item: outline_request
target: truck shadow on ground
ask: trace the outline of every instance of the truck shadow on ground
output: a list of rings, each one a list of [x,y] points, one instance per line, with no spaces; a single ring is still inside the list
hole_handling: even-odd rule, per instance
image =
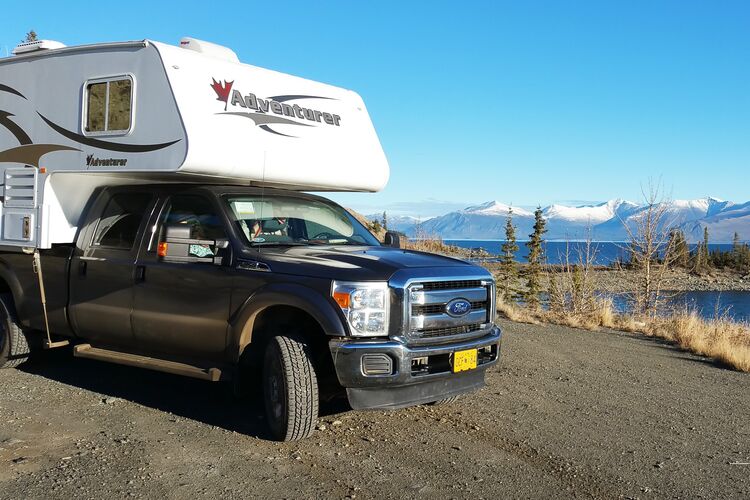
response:
[[[662,356],[672,358],[677,357],[686,361],[729,371],[735,371],[732,367],[718,360],[706,357],[700,355],[689,351],[681,347],[673,341],[658,337],[637,333],[633,333],[609,329],[605,329],[601,332],[620,337],[627,338],[657,346],[666,350]]]
[[[214,383],[165,373],[73,357],[69,349],[59,349],[39,353],[21,368],[24,372],[46,378],[66,385],[101,394],[103,399],[111,397],[129,401],[164,412],[261,439],[272,439],[266,427],[263,403],[259,380],[245,395],[237,396],[232,383]],[[328,403],[321,402],[320,415],[325,416],[350,410],[345,400],[336,400]]]

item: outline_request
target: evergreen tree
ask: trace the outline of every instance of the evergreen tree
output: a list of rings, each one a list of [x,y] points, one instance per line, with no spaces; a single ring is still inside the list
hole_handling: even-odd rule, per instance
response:
[[[382,217],[382,228],[386,231],[388,231],[387,216],[386,212],[384,210]]]
[[[680,229],[673,229],[670,233],[670,241],[668,245],[669,252],[671,252],[671,261],[675,266],[684,267],[689,267],[690,252],[688,244],[684,234]]]
[[[739,268],[739,264],[741,259],[741,250],[740,238],[738,232],[734,232],[732,244],[732,253],[733,267]]]
[[[25,43],[37,41],[38,39],[37,33],[36,33],[33,29],[28,32],[27,33],[25,37],[22,41],[22,43]]]
[[[706,264],[709,264],[709,235],[707,225],[706,227],[704,227],[703,247],[704,256],[703,254],[703,259]]]
[[[539,205],[534,213],[535,220],[532,233],[526,243],[529,253],[527,257],[528,262],[527,275],[528,285],[523,297],[529,307],[538,309],[540,305],[540,295],[542,291],[542,265],[544,260],[543,243],[543,235],[546,231],[546,221],[543,217],[542,209]]]
[[[518,274],[517,264],[515,260],[515,253],[520,249],[516,242],[515,229],[512,221],[513,209],[509,209],[505,227],[505,240],[501,247],[500,264],[501,278],[500,291],[505,299],[512,299],[516,292],[515,282]]]

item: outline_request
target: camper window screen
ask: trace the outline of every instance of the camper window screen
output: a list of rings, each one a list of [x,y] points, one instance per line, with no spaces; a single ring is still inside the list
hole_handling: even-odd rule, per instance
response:
[[[122,78],[113,80],[89,83],[87,87],[85,131],[91,133],[115,133],[128,131],[131,127],[132,107],[132,82],[130,78]]]

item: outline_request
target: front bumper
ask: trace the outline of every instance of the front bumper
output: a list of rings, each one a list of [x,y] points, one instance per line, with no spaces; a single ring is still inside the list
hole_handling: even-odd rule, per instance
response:
[[[350,405],[355,409],[400,408],[434,401],[482,388],[484,384],[484,371],[499,360],[502,333],[498,327],[493,326],[486,335],[476,339],[456,343],[431,346],[410,346],[395,340],[379,341],[334,339],[328,342],[339,382],[346,390]],[[477,368],[466,372],[452,373],[449,359],[454,352],[478,348],[482,353]],[[391,373],[384,375],[365,375],[362,358],[367,354],[384,354],[391,358],[393,366]],[[425,360],[429,362],[415,370],[415,360]]]

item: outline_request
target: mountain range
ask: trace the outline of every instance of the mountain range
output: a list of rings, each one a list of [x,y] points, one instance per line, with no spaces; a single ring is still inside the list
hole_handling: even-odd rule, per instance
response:
[[[586,239],[589,234],[595,241],[625,241],[629,239],[625,224],[632,229],[648,209],[643,205],[623,200],[615,199],[600,204],[573,206],[554,204],[543,208],[543,215],[547,222],[546,240],[569,240]],[[664,221],[671,227],[680,228],[691,243],[703,240],[704,228],[708,228],[711,243],[727,243],[732,241],[735,231],[743,241],[750,240],[750,202],[740,204],[709,197],[695,200],[676,200],[666,203]],[[412,237],[436,236],[445,239],[472,239],[481,240],[504,239],[506,218],[511,207],[496,200],[484,203],[425,220],[407,216],[388,216],[388,229],[400,231]],[[534,216],[531,211],[517,207],[512,207],[517,240],[525,240],[532,231]],[[367,216],[368,220],[382,220],[382,214]]]

